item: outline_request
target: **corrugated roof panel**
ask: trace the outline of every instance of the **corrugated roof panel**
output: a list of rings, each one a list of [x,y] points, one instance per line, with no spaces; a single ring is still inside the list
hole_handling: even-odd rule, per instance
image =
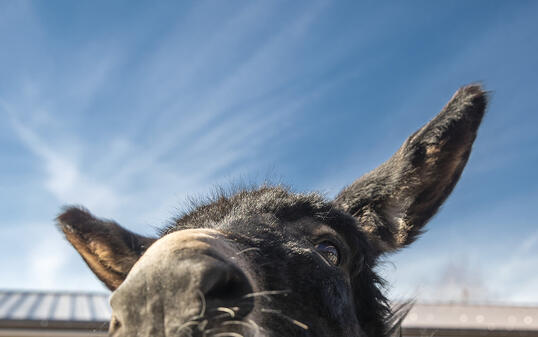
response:
[[[91,319],[92,320],[96,320],[96,310],[93,298],[93,296],[88,295],[87,300],[89,312]]]
[[[80,321],[84,321],[91,320],[92,318],[90,314],[90,310],[88,302],[88,296],[84,294],[77,294],[79,295],[74,295],[74,306],[73,315],[72,319],[75,320]]]
[[[7,316],[7,317],[13,319],[24,319],[28,316],[27,313],[28,313],[30,308],[31,308],[38,298],[38,294],[29,294],[26,296],[22,296],[20,301],[19,301],[17,306],[12,307],[12,311],[11,309]]]
[[[1,293],[0,296],[0,313],[1,313],[4,307],[5,302],[8,300],[11,295],[10,293]],[[0,318],[2,317],[0,314]]]
[[[72,317],[72,300],[70,295],[68,294],[62,294],[58,297],[58,301],[55,309],[51,318],[51,319],[58,320],[70,320]]]
[[[33,311],[34,312],[29,312],[28,319],[33,320],[45,320],[51,317],[50,313],[50,309],[55,296],[54,294],[49,293],[47,294],[41,294],[42,296],[40,300],[36,302],[36,306]]]
[[[32,304],[28,309],[26,315],[26,317],[32,317],[41,304],[45,294],[41,293],[35,293],[36,297]]]
[[[35,324],[39,327],[44,320],[48,326],[55,324],[77,323],[87,327],[89,323],[98,324],[93,327],[99,329],[105,327],[111,316],[111,311],[108,301],[108,294],[90,293],[7,291],[0,291],[0,321],[18,321]],[[521,307],[501,305],[475,305],[456,303],[436,303],[432,304],[416,303],[403,322],[403,328],[434,329],[460,329],[538,331],[538,307]]]
[[[111,314],[111,310],[108,301],[108,297],[102,296],[92,296],[92,301],[94,305],[95,311],[95,320],[99,320],[106,321],[110,320]]]
[[[48,308],[48,312],[46,316],[46,319],[51,319],[52,321],[55,317],[55,314],[58,304],[60,296],[60,294],[55,294],[53,297],[49,307]]]
[[[538,330],[538,307],[528,307],[481,305],[476,305],[458,304],[455,303],[451,304],[415,304],[403,322],[403,326],[407,327],[426,328],[458,328],[494,330]]]
[[[8,293],[6,298],[4,299],[2,304],[0,307],[0,318],[4,319],[8,319],[13,306],[16,306],[18,301],[23,297],[23,294],[19,293]]]
[[[110,310],[107,306],[108,295],[95,293],[51,292],[11,291],[0,291],[0,330],[4,329],[25,328],[50,329],[91,329],[100,331],[106,329],[110,314]],[[96,306],[96,301],[101,304]]]

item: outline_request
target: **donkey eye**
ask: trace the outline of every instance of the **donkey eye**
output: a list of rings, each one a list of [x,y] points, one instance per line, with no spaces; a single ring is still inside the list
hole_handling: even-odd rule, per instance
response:
[[[340,262],[340,255],[336,245],[329,241],[323,241],[323,242],[316,244],[315,248],[327,261],[333,265],[337,266]]]

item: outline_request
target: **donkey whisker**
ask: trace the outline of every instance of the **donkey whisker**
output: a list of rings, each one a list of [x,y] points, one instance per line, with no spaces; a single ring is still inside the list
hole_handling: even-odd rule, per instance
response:
[[[196,291],[200,298],[201,302],[201,309],[199,315],[194,317],[193,320],[195,320],[204,317],[204,316],[206,312],[206,304],[205,295],[199,290]]]
[[[207,326],[208,322],[208,320],[207,319],[203,320],[203,321],[199,323],[198,328],[199,331],[204,331],[206,326]]]
[[[292,323],[305,330],[307,330],[310,328],[306,324],[292,318],[284,314],[280,311],[279,310],[267,309],[262,308],[261,311],[261,312],[266,313],[275,314],[281,317],[286,319]]]
[[[191,320],[184,323],[180,326],[178,327],[177,332],[178,333],[186,329],[189,331],[187,332],[189,336],[192,336],[192,331],[191,326],[198,326],[199,324],[199,322],[195,320]]]
[[[316,255],[320,257],[320,258],[327,266],[331,266],[331,265],[323,255],[322,255],[315,249],[309,249],[309,252],[315,253]]]
[[[239,320],[227,321],[223,322],[221,325],[225,326],[228,325],[240,325],[245,327],[251,330],[253,330],[254,334],[253,337],[261,335],[260,334],[261,330],[266,330],[262,328],[256,323],[256,322],[250,319],[245,322],[246,321],[237,321]]]
[[[221,323],[221,325],[241,325],[251,329],[253,328],[251,324],[243,321],[234,320],[232,321],[226,321]]]
[[[222,313],[224,314],[217,315],[211,318],[214,320],[218,320],[216,321],[227,318],[232,318],[234,317],[229,317],[231,316],[227,313]]]
[[[240,251],[235,254],[238,255],[251,251],[261,251],[261,249],[256,247],[250,247],[252,248],[248,248]]]
[[[213,316],[212,319],[217,319],[215,320],[221,319],[227,317],[234,318],[236,314],[240,309],[239,307],[216,307],[218,308],[209,309],[208,311],[212,312],[216,311],[221,312],[224,314]]]
[[[220,311],[227,313],[232,317],[230,318],[234,318],[235,316],[235,311],[232,310],[232,309],[224,307],[218,307],[217,310]]]
[[[258,324],[251,320],[246,321],[248,322],[237,320],[231,320],[229,321],[224,321],[219,325],[222,326],[239,325],[254,331],[254,336],[258,336],[261,328],[260,328]],[[205,336],[206,335],[213,334],[214,331],[218,331],[222,329],[222,327],[215,327],[217,328],[208,329],[204,331]]]
[[[250,319],[249,318],[248,322],[255,330],[255,336],[258,336],[260,332],[260,330],[263,330],[263,328],[262,328],[254,321]]]
[[[244,335],[238,333],[232,332],[223,332],[221,333],[217,333],[212,336],[214,337],[244,337]]]
[[[263,296],[275,295],[284,294],[288,294],[292,292],[289,290],[271,290],[269,291],[263,291],[250,293],[241,297],[244,299],[252,297]]]

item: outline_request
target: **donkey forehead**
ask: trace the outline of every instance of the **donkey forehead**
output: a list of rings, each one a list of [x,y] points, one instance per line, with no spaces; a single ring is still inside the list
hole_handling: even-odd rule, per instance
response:
[[[334,227],[350,226],[355,228],[355,219],[346,213],[336,209],[320,195],[316,193],[303,194],[293,193],[282,187],[264,187],[254,190],[241,191],[232,195],[219,194],[214,198],[195,206],[189,211],[176,218],[173,223],[164,229],[160,234],[165,235],[178,230],[193,228],[216,228],[232,231],[248,227],[252,230],[253,225],[260,225],[267,228],[273,225],[298,226],[305,227],[309,224],[324,224]]]

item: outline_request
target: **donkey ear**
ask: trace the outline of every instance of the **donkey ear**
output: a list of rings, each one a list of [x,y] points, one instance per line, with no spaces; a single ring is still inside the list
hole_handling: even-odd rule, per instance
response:
[[[401,248],[413,242],[422,231],[423,227],[436,212],[455,186],[467,161],[487,104],[487,95],[479,85],[471,85],[459,89],[448,103],[435,118],[408,138],[397,152],[387,161],[375,170],[368,173],[344,189],[336,198],[334,202],[337,207],[353,215],[378,249],[380,254]]]
[[[76,207],[70,207],[57,217],[58,225],[68,240],[74,247],[97,277],[111,290],[115,290],[123,281],[134,264],[143,253],[155,240],[135,234],[123,228],[114,222],[98,219],[91,215],[87,210]]]

